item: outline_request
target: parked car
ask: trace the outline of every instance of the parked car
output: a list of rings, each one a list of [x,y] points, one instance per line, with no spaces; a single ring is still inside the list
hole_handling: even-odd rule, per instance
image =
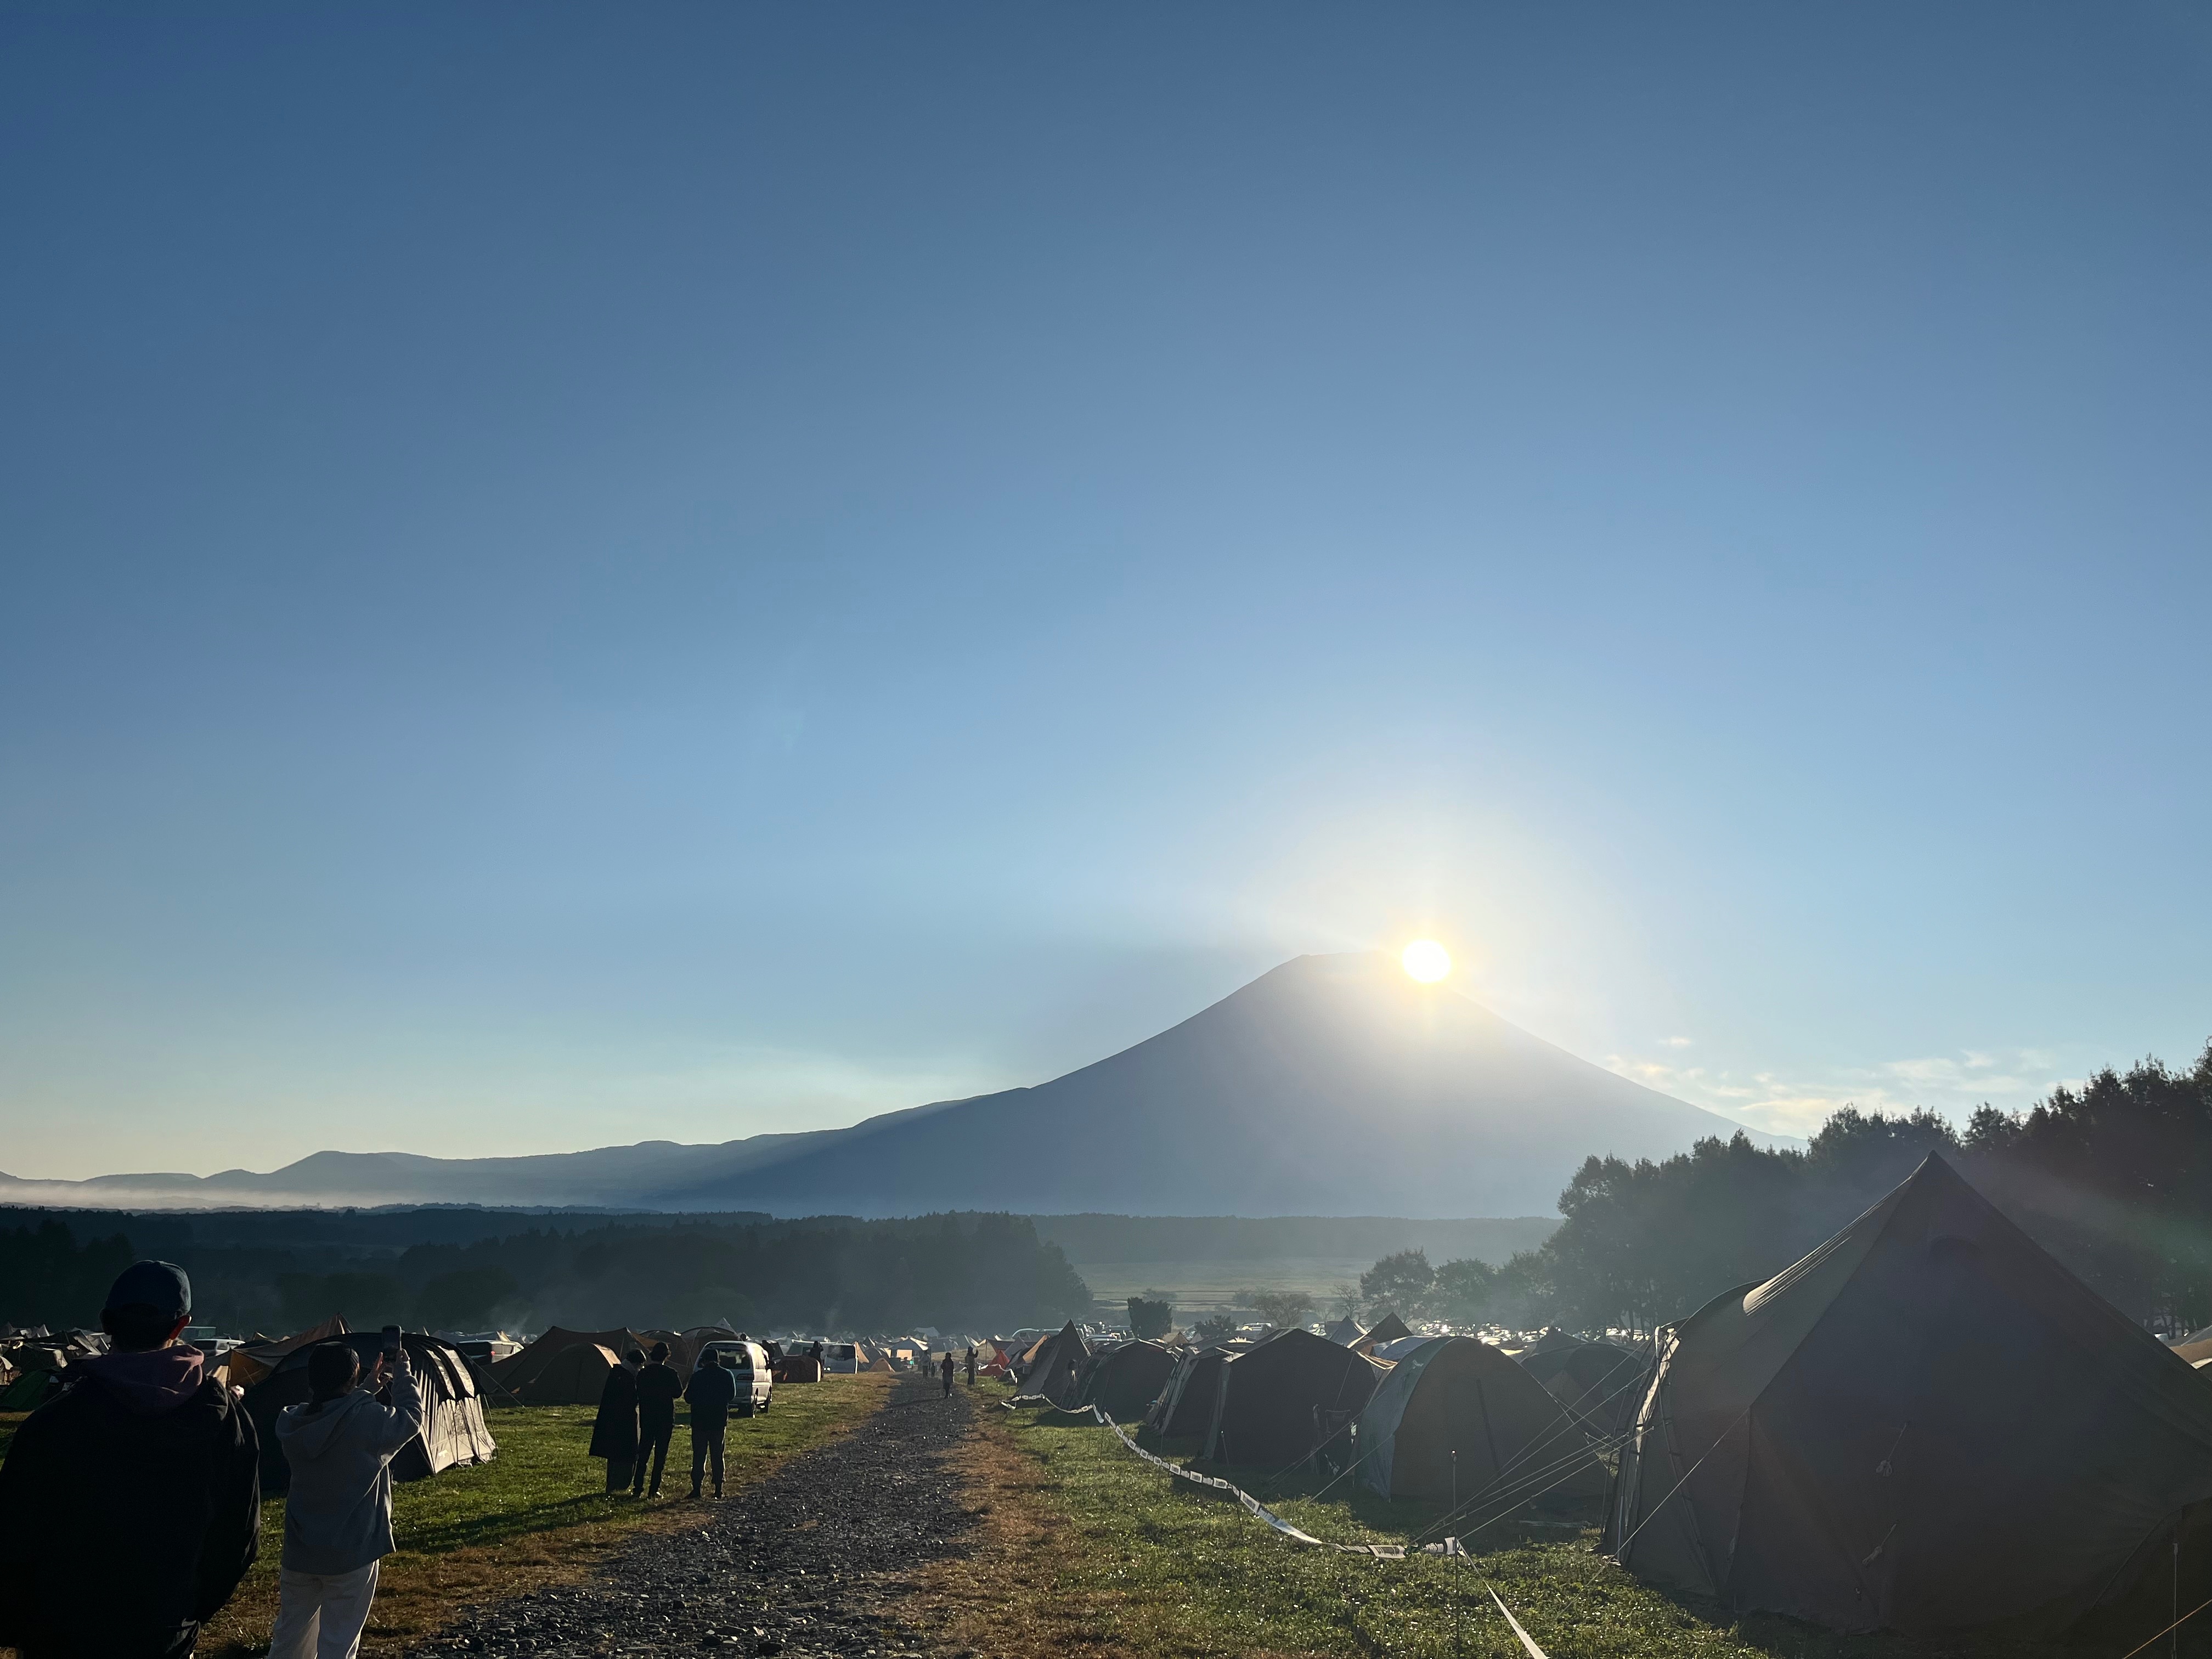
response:
[[[762,1344],[744,1340],[722,1340],[708,1342],[701,1349],[701,1363],[709,1355],[716,1356],[719,1363],[733,1371],[738,1386],[732,1405],[733,1415],[749,1417],[770,1408],[775,1380],[771,1361]]]
[[[823,1364],[825,1375],[857,1375],[860,1368],[860,1358],[857,1345],[850,1343],[825,1343],[823,1349]]]

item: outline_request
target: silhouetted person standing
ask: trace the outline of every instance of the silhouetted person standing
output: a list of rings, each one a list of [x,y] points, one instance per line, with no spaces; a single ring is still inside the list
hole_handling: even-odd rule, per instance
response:
[[[951,1352],[948,1349],[943,1356],[940,1369],[942,1380],[943,1397],[950,1398],[953,1390],[955,1374],[955,1363]]]
[[[975,1384],[977,1374],[977,1350],[972,1344],[966,1351],[966,1384],[972,1389]]]
[[[172,1659],[191,1653],[201,1625],[223,1606],[258,1553],[259,1443],[252,1423],[227,1388],[205,1375],[199,1349],[173,1346],[191,1312],[191,1284],[180,1267],[141,1260],[117,1278],[100,1317],[112,1351],[70,1366],[66,1391],[44,1403],[18,1430],[0,1470],[0,1644],[13,1644],[22,1659]]]
[[[634,1347],[624,1354],[623,1362],[609,1373],[604,1386],[587,1455],[605,1460],[605,1492],[615,1495],[630,1487],[637,1467],[640,1442],[636,1379],[646,1357]]]
[[[386,1357],[380,1356],[368,1388],[360,1387],[360,1362],[349,1343],[320,1343],[308,1352],[309,1402],[283,1407],[274,1429],[291,1471],[279,1583],[280,1604],[271,1636],[270,1659],[354,1659],[375,1595],[382,1558],[392,1552],[391,1460],[422,1433],[423,1402],[404,1348],[390,1357],[390,1406],[380,1403],[374,1390],[385,1376]]]
[[[636,1375],[639,1445],[632,1488],[634,1496],[645,1492],[650,1462],[650,1497],[659,1497],[665,1465],[672,1437],[676,1402],[683,1395],[683,1381],[667,1361],[670,1349],[665,1342],[656,1342],[649,1352],[648,1362]]]
[[[685,1389],[684,1397],[690,1406],[691,1471],[691,1498],[702,1496],[702,1476],[710,1461],[714,1496],[720,1499],[723,1491],[726,1424],[737,1388],[736,1376],[724,1363],[726,1356],[710,1352],[702,1357]]]

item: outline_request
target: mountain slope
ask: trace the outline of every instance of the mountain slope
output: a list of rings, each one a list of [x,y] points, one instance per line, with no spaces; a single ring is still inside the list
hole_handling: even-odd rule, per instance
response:
[[[1169,1214],[1472,1216],[1544,1213],[1587,1154],[1662,1157],[1740,1126],[1576,1058],[1447,988],[1417,985],[1385,954],[1297,957],[1166,1032],[1051,1083],[953,1103],[933,1113],[863,1125],[831,1144],[803,1146],[745,1171],[665,1189],[654,1200],[674,1208],[762,1207],[900,1212],[947,1206]]]
[[[689,1146],[662,1141],[551,1156],[454,1160],[400,1153],[319,1153],[270,1174],[110,1176],[86,1182],[17,1182],[0,1175],[0,1202],[119,1206],[456,1203],[884,1215],[952,1208],[1167,1215],[1452,1217],[1546,1214],[1584,1156],[1662,1157],[1738,1125],[1597,1067],[1532,1036],[1450,989],[1415,984],[1386,954],[1297,957],[1147,1042],[1044,1085],[891,1113],[844,1129]]]

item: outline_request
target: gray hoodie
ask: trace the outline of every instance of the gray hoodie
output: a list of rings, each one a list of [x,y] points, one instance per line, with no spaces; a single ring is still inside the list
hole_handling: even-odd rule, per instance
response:
[[[320,1575],[342,1574],[363,1567],[392,1552],[391,1460],[421,1432],[423,1415],[421,1394],[410,1370],[402,1369],[391,1380],[392,1407],[386,1407],[360,1387],[326,1403],[287,1406],[277,1416],[274,1431],[291,1470],[282,1563],[286,1569]]]

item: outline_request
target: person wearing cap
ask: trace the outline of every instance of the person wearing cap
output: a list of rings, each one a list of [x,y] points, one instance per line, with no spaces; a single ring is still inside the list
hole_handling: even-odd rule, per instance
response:
[[[668,1363],[670,1350],[666,1341],[656,1341],[649,1352],[648,1363],[637,1373],[636,1386],[640,1440],[632,1486],[633,1494],[659,1498],[665,1464],[672,1437],[676,1402],[683,1392],[683,1380]],[[650,1492],[645,1492],[650,1462]]]
[[[719,1499],[723,1492],[727,1419],[736,1396],[737,1379],[731,1367],[734,1357],[710,1350],[702,1355],[685,1389],[684,1396],[690,1405],[690,1427],[691,1444],[691,1498],[701,1498],[703,1479],[710,1462],[714,1496]]]
[[[21,1659],[171,1659],[191,1653],[202,1625],[226,1603],[258,1553],[260,1445],[252,1422],[231,1391],[205,1372],[202,1352],[176,1341],[191,1315],[191,1289],[185,1271],[166,1261],[138,1261],[115,1279],[100,1316],[111,1351],[69,1366],[67,1388],[21,1424],[0,1468],[0,1646],[13,1644]]]
[[[280,1410],[273,1431],[291,1471],[279,1579],[280,1604],[271,1636],[270,1659],[354,1659],[372,1605],[383,1557],[392,1551],[391,1461],[421,1434],[423,1401],[403,1346],[387,1358],[382,1355],[363,1388],[359,1358],[348,1342],[318,1343],[307,1356],[310,1400]],[[380,1404],[374,1389],[388,1380],[391,1405]]]
[[[637,1373],[646,1361],[642,1352],[633,1347],[624,1353],[622,1363],[609,1373],[605,1382],[588,1449],[589,1456],[605,1460],[605,1492],[611,1496],[628,1491],[637,1465],[639,1448]]]

